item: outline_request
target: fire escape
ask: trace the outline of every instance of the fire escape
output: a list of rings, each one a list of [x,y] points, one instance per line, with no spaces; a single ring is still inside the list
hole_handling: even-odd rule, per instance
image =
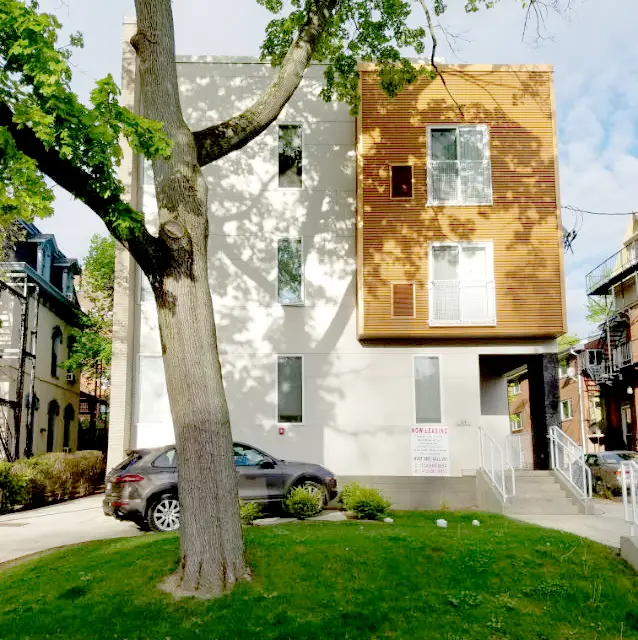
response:
[[[623,246],[622,249],[603,262],[586,276],[586,284],[587,294],[591,296],[614,296],[614,305],[616,309],[600,326],[600,335],[589,341],[584,351],[579,354],[579,368],[590,380],[599,385],[605,384],[610,385],[616,381],[622,380],[623,370],[633,364],[631,345],[630,317],[623,309],[638,303],[637,275],[638,271],[638,241],[631,241]]]

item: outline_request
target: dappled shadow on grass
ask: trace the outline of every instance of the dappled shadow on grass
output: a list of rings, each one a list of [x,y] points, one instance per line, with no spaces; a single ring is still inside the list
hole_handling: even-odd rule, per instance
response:
[[[209,602],[189,600],[174,601],[155,586],[178,562],[178,538],[171,534],[86,544],[15,567],[0,574],[0,626],[2,638],[125,638],[132,640],[147,638],[264,638],[273,639],[392,638],[474,639],[511,638],[547,640],[620,638],[637,638],[638,601],[636,574],[608,548],[571,535],[514,522],[493,514],[434,513],[398,513],[394,525],[358,523],[305,523],[249,528],[246,533],[248,557],[255,576],[252,582],[239,585],[231,595]],[[435,519],[442,515],[450,522],[447,529],[436,528]],[[482,526],[473,528],[471,521],[478,517]]]

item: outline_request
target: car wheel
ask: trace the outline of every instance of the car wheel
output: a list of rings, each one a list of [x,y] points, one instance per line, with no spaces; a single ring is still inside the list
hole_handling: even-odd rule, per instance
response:
[[[180,525],[180,509],[178,497],[173,494],[164,494],[154,502],[148,511],[147,521],[150,528],[154,531],[160,532],[177,531]]]
[[[304,481],[296,486],[301,486],[306,489],[313,492],[317,492],[321,494],[322,498],[322,504],[324,508],[329,502],[327,491],[324,485],[320,483],[313,481]]]

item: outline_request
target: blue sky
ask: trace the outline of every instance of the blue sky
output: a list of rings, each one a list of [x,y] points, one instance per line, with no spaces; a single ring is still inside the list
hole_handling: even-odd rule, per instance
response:
[[[559,135],[561,202],[596,211],[638,211],[638,39],[634,35],[638,17],[638,3],[632,0],[608,0],[604,3],[572,0],[573,10],[567,17],[549,16],[544,41],[521,40],[524,16],[519,0],[502,0],[494,9],[467,16],[462,9],[463,2],[457,1],[444,17],[444,26],[462,38],[456,41],[456,56],[442,41],[439,52],[446,62],[490,63],[545,63],[554,64]],[[231,3],[182,0],[173,3],[178,55],[257,55],[269,14],[253,0],[235,0]],[[96,80],[110,72],[119,81],[122,17],[134,15],[133,0],[111,0],[104,2],[81,0],[41,0],[41,9],[56,13],[68,30],[84,32],[85,48],[74,55],[74,87],[85,98]],[[586,216],[571,253],[565,255],[569,331],[585,337],[591,330],[585,320],[584,274],[618,249],[628,220],[624,217]],[[91,234],[106,231],[97,217],[58,188],[55,216],[38,224],[45,231],[55,233],[62,250],[72,256],[84,256]],[[566,212],[563,223],[570,227],[575,220]]]

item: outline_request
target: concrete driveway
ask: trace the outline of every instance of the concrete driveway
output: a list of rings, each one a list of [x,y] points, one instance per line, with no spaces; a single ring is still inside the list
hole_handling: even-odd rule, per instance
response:
[[[102,495],[95,495],[33,510],[0,516],[0,564],[27,555],[53,548],[93,540],[141,535],[144,533],[133,523],[118,521],[111,517],[105,516],[102,511]]]

